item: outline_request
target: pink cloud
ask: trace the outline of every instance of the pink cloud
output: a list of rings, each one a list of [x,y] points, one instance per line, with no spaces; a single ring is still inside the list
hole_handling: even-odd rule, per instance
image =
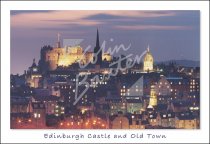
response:
[[[116,26],[114,27],[118,29],[129,30],[190,30],[193,28],[189,26],[170,26],[154,25],[136,25],[132,26],[134,25],[130,26],[120,25],[121,26]]]
[[[94,15],[101,14],[106,14],[112,16],[133,17],[133,18],[160,17],[172,16],[176,15],[176,13],[172,11],[145,11],[125,10],[103,10],[99,11],[95,10],[88,10],[90,11],[84,10],[76,10],[70,11],[72,10],[66,11],[54,11],[50,12],[24,13],[20,14],[11,16],[11,26],[16,27],[20,27],[39,28],[44,26],[53,27],[58,27],[63,24],[73,24],[89,26],[93,26],[105,23],[101,21],[91,20],[83,19]],[[53,22],[52,20],[56,20],[58,22]]]

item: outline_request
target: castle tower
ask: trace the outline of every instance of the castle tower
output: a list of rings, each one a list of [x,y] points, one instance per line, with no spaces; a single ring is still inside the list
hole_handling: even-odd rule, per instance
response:
[[[157,96],[155,91],[155,87],[156,86],[152,85],[150,91],[150,96],[149,105],[152,106],[157,106]]]
[[[99,33],[97,28],[97,34],[96,41],[96,45],[94,49],[94,53],[96,56],[95,55],[94,60],[95,62],[95,58],[96,60],[97,58],[96,65],[101,65],[102,61],[102,51],[100,47],[99,38]]]
[[[145,53],[144,62],[143,71],[148,72],[149,71],[153,71],[153,64],[154,62],[152,54],[151,54],[149,49],[149,45],[148,46],[146,55]]]

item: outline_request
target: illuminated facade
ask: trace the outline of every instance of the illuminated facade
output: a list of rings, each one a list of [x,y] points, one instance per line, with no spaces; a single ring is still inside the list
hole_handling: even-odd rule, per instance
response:
[[[143,71],[148,72],[149,71],[153,71],[153,64],[154,62],[152,54],[150,52],[149,47],[148,45],[147,52],[145,55],[144,60]]]
[[[62,66],[66,67],[73,64],[74,63],[78,62],[85,63],[91,60],[87,59],[90,58],[83,55],[83,49],[79,46],[72,46],[74,47],[58,48],[54,48],[46,53],[46,60],[49,64],[49,66],[50,70],[54,70],[58,67],[56,66]]]
[[[29,67],[29,68],[26,75],[26,83],[31,87],[38,88],[39,86],[39,82],[42,77],[43,76],[39,73],[39,69],[35,62],[35,59],[33,59],[33,62],[31,67]]]
[[[167,95],[171,95],[171,86],[169,82],[167,80],[165,76],[161,75],[161,77],[157,84],[156,85],[156,91],[157,95],[163,95],[163,96]]]
[[[73,64],[74,63],[78,63],[85,64],[93,60],[94,53],[96,53],[100,50],[99,39],[99,38],[98,29],[97,32],[96,46],[94,50],[94,52],[84,52],[82,47],[78,45],[72,46],[67,46],[63,48],[61,48],[59,40],[57,43],[57,47],[50,50],[46,52],[45,59],[48,64],[49,64],[49,68],[50,70],[54,70],[59,66],[67,67]],[[110,54],[106,53],[103,53],[103,55],[101,50],[97,56],[99,61],[96,62],[96,65],[97,64],[101,63],[102,59],[104,61],[111,61],[112,58]]]
[[[153,84],[151,87],[150,94],[150,98],[149,105],[152,106],[157,106],[157,96],[155,91],[155,87]]]

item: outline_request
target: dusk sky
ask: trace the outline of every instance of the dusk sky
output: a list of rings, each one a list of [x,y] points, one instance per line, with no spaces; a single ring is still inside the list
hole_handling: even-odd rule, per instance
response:
[[[146,49],[149,43],[150,50],[153,55],[155,62],[175,59],[180,60],[180,59],[195,60],[200,60],[200,11],[135,11],[131,10],[127,11],[51,11],[15,11],[17,10],[11,12],[11,74],[22,74],[32,63],[34,57],[37,63],[40,57],[40,50],[42,46],[47,45],[55,46],[57,39],[57,33],[61,33],[61,39],[85,39],[80,45],[85,48],[90,44],[94,49],[96,38],[96,30],[99,29],[100,43],[107,41],[106,47],[113,47],[117,45],[123,44],[127,46],[131,44],[130,50],[123,54],[131,54],[140,55]],[[110,41],[111,37],[115,41]]]

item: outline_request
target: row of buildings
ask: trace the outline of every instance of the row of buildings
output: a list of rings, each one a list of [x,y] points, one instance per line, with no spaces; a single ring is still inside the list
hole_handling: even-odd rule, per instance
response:
[[[58,40],[56,48],[49,47],[42,47],[39,65],[34,60],[30,68],[22,75],[11,75],[11,128],[111,128],[115,129],[124,128],[135,128],[139,129],[150,128],[184,128],[195,129],[199,128],[200,94],[200,85],[199,68],[170,65],[164,65],[164,67],[154,65],[154,60],[148,46],[143,61],[143,67],[137,63],[131,68],[118,69],[117,65],[109,66],[119,59],[101,51],[99,40],[99,34],[97,30],[96,45],[93,52],[84,53],[83,49],[79,46],[66,46],[63,48],[60,47],[60,41]],[[80,68],[79,64],[85,64],[91,61],[91,63],[84,68]],[[109,75],[114,71],[118,73],[114,76]],[[122,66],[126,66],[126,59],[122,62]],[[83,93],[81,97],[78,96]]]

